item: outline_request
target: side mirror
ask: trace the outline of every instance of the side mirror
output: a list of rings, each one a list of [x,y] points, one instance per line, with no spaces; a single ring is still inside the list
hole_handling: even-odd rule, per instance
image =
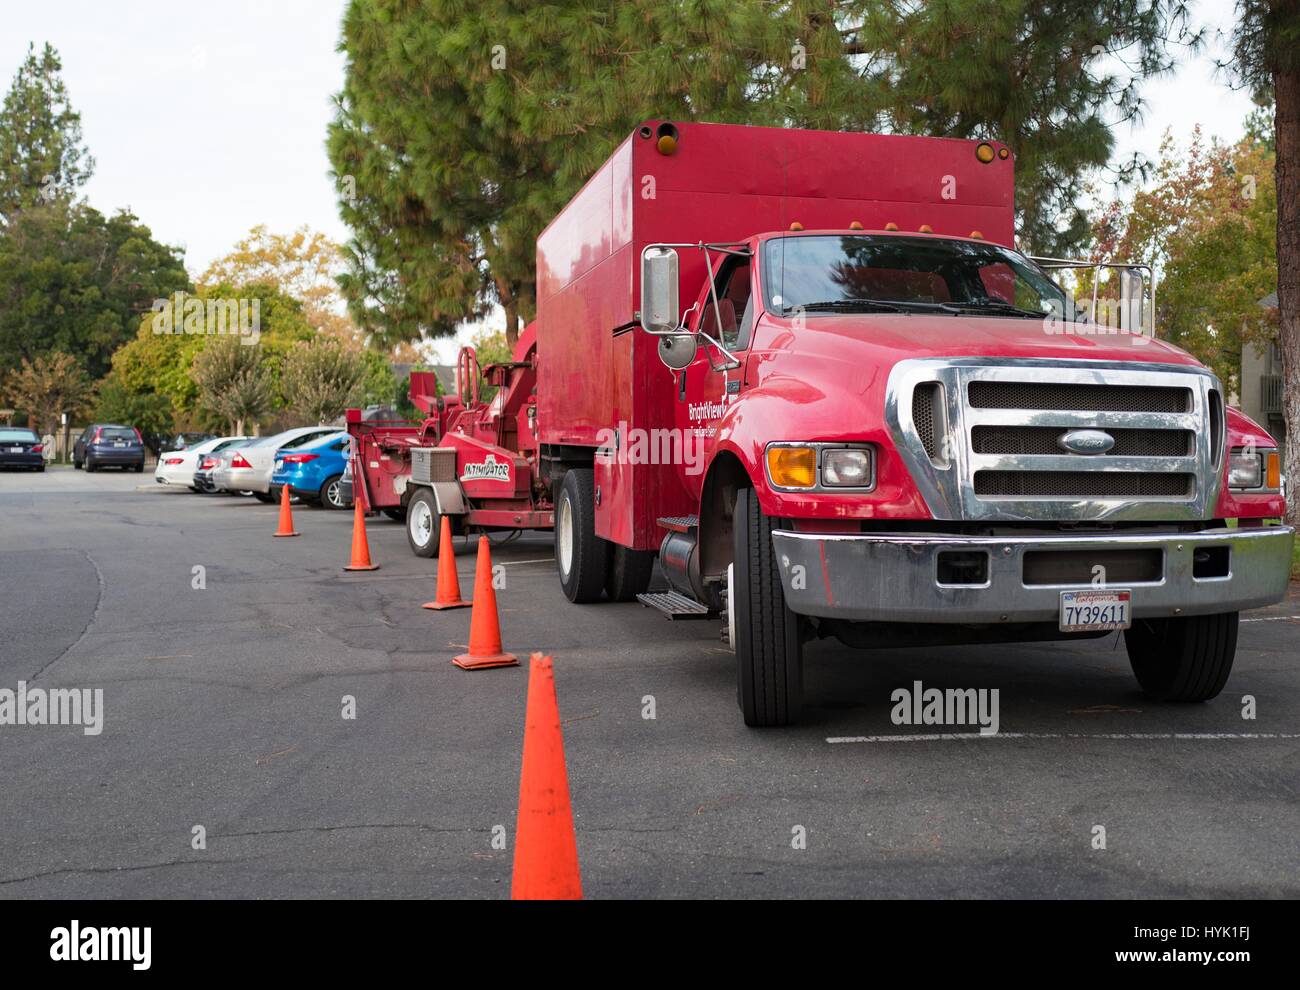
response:
[[[661,336],[658,345],[658,353],[661,360],[667,367],[673,370],[681,370],[689,366],[695,359],[698,347],[698,338],[694,335],[686,333]]]
[[[641,325],[647,332],[660,335],[671,334],[678,330],[680,313],[679,294],[679,260],[675,249],[651,245],[643,250],[641,258],[640,287],[641,291],[640,312]]]
[[[1119,318],[1121,330],[1139,335],[1144,332],[1144,323],[1143,316],[1145,297],[1144,287],[1145,281],[1141,269],[1133,268],[1124,268],[1119,271],[1120,301],[1120,309]]]

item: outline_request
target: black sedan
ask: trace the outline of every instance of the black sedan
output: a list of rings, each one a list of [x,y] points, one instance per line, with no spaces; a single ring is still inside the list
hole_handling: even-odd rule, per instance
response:
[[[44,448],[41,440],[34,431],[24,428],[0,427],[0,468],[21,468],[43,472],[45,468]]]

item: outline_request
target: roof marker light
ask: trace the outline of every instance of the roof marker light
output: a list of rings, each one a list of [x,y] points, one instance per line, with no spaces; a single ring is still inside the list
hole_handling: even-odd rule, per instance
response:
[[[976,157],[982,163],[991,163],[995,157],[995,151],[991,144],[983,142],[976,146]]]
[[[983,239],[984,235],[978,230],[973,230],[969,236],[973,239]]]
[[[795,221],[790,224],[789,230],[794,231],[802,231],[804,228],[802,224],[797,221]]]
[[[887,231],[898,231],[899,227],[897,223],[893,222],[887,222],[884,228]]]
[[[863,225],[859,220],[854,220],[849,224],[849,229],[856,230],[860,230],[865,229]]]
[[[922,224],[919,229],[919,232],[926,233],[933,233],[933,228],[928,224]]]

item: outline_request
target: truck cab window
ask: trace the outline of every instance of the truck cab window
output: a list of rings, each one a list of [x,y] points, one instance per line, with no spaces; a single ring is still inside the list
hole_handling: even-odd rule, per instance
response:
[[[721,269],[716,286],[718,305],[716,313],[711,298],[707,303],[699,326],[703,332],[720,340],[728,350],[743,349],[748,343],[750,325],[753,315],[750,276],[750,263],[748,259],[727,260]],[[721,327],[718,318],[719,314],[721,318]]]

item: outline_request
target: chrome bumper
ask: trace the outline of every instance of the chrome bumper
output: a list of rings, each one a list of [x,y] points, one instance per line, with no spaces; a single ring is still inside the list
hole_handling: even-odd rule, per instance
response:
[[[1089,584],[1025,585],[1024,556],[1029,551],[1075,550],[1158,549],[1164,554],[1160,581],[1110,583],[1115,588],[1132,589],[1132,615],[1137,618],[1229,612],[1272,604],[1284,598],[1290,576],[1293,528],[1279,526],[1253,529],[1214,529],[1185,534],[989,537],[932,534],[814,534],[781,530],[772,533],[787,603],[794,612],[804,615],[862,621],[969,623],[1057,622],[1061,590],[1088,588]],[[988,553],[987,582],[978,586],[939,584],[938,557],[943,551],[984,551]],[[1201,579],[1193,576],[1193,555],[1198,549],[1229,546],[1228,576]]]

